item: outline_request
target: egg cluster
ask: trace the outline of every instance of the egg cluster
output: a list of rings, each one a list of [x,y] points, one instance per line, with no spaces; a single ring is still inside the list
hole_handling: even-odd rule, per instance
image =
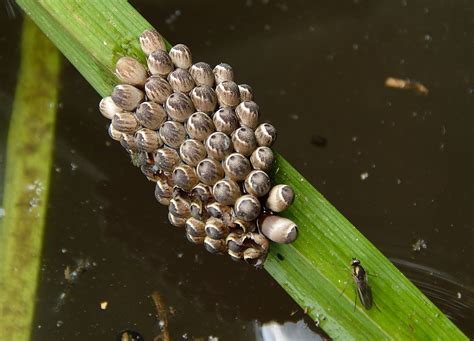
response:
[[[141,169],[148,179],[156,183],[155,194],[157,201],[169,207],[168,218],[172,225],[185,228],[187,239],[196,244],[203,244],[207,250],[213,253],[227,253],[235,260],[243,260],[258,267],[264,263],[269,247],[269,240],[279,243],[289,243],[297,238],[297,226],[288,219],[272,214],[284,211],[293,203],[294,191],[287,185],[273,185],[268,174],[274,161],[274,154],[270,148],[276,139],[276,129],[268,123],[259,124],[259,107],[253,100],[252,90],[248,85],[235,83],[233,69],[227,64],[222,63],[212,68],[209,64],[201,62],[193,64],[190,49],[182,44],[175,45],[167,52],[165,42],[155,30],[146,30],[140,37],[140,44],[147,57],[148,70],[136,59],[129,57],[121,57],[116,64],[116,74],[122,83],[115,87],[111,95],[102,99],[99,106],[101,113],[110,120],[109,135],[126,149],[131,156],[133,163]]]

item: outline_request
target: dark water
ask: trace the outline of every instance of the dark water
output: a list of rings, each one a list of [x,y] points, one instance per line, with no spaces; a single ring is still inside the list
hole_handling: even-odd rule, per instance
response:
[[[276,149],[289,160],[469,336],[474,338],[473,203],[473,175],[474,24],[473,1],[353,1],[198,1],[131,1],[169,41],[189,44],[196,61],[227,62],[235,68],[237,81],[252,84],[265,119],[272,122],[280,131]],[[98,96],[66,60],[64,68],[51,193],[35,322],[34,340],[114,339],[121,329],[137,330],[149,341],[159,332],[159,323],[150,293],[158,291],[172,311],[169,322],[172,339],[217,338],[224,340],[292,338],[301,340],[318,336],[316,327],[265,271],[257,271],[223,257],[214,256],[185,241],[182,231],[167,224],[166,210],[154,201],[153,186],[131,165],[122,148],[107,137],[106,122],[97,111]],[[1,12],[0,57],[0,128],[2,164],[5,135],[19,58],[18,42],[21,16],[9,17],[5,9]],[[418,96],[412,92],[385,88],[386,77],[409,78],[422,82],[430,91],[428,96]],[[80,275],[75,286],[68,288],[63,277],[66,266],[75,267],[78,261],[91,260],[93,267]],[[412,245],[424,239],[426,247],[414,252]],[[109,302],[106,311],[98,307],[103,300]]]

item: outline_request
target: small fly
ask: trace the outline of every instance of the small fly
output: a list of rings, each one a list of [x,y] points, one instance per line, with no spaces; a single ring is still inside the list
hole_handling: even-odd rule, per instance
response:
[[[371,289],[368,283],[368,274],[362,266],[360,260],[356,259],[357,258],[352,258],[351,264],[352,270],[352,275],[354,282],[356,286],[357,294],[364,308],[368,310],[372,308],[373,302],[372,294]]]

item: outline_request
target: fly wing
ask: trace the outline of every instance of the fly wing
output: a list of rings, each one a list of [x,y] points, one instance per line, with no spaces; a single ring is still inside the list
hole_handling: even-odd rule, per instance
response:
[[[373,303],[371,289],[366,279],[361,280],[357,278],[356,282],[358,295],[362,305],[363,305],[365,309],[369,310],[372,307]]]

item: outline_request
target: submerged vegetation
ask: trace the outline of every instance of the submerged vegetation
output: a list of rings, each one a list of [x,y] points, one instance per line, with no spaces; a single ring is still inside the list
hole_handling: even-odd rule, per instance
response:
[[[40,269],[40,262],[52,163],[60,68],[60,53],[30,19],[26,18],[24,22],[21,45],[21,61],[10,124],[8,132],[6,170],[3,207],[5,215],[0,221],[0,340],[28,340],[34,311],[38,277]],[[39,78],[42,82],[41,87],[37,87]]]

